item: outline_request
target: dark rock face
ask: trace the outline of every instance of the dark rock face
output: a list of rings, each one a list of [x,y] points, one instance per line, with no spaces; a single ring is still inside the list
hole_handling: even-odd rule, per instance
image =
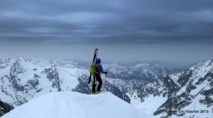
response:
[[[12,106],[8,104],[3,102],[0,100],[0,117],[12,110],[14,108]]]
[[[9,80],[11,81],[13,88],[14,88],[18,91],[24,91],[24,85],[23,87],[20,83],[19,85],[20,78],[17,77],[17,75],[23,73],[25,70],[24,69],[19,62],[19,60],[17,60],[13,65],[12,67],[11,67]]]
[[[45,69],[45,73],[47,74],[47,78],[52,82],[52,86],[53,88],[57,88],[59,92],[60,91],[61,91],[60,83],[60,79],[58,74],[56,66],[55,65],[50,68]]]
[[[28,82],[27,83],[33,87],[31,88],[35,88],[38,84],[39,86],[39,82],[37,78],[40,78],[39,75],[34,74],[34,79],[32,80],[28,80]]]

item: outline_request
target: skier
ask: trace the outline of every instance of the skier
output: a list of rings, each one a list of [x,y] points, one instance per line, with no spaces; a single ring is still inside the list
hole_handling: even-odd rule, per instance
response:
[[[100,93],[101,91],[102,82],[101,73],[107,74],[107,71],[104,71],[103,68],[100,63],[101,63],[101,59],[99,57],[96,61],[96,69],[94,81],[92,87],[92,92],[95,93]],[[96,86],[98,83],[97,92],[96,91]]]

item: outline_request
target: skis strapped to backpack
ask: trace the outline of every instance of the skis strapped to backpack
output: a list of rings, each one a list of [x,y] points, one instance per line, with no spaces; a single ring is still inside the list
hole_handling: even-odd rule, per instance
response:
[[[93,76],[95,76],[96,68],[96,61],[98,53],[98,48],[96,48],[94,54],[93,60],[92,64],[90,68],[90,74],[88,84],[90,84],[91,80],[91,76],[95,77]]]

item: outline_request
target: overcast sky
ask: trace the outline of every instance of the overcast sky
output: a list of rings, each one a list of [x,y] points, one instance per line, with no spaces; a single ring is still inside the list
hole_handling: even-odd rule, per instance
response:
[[[0,58],[14,58],[20,56],[28,57],[60,59],[78,59],[91,62],[94,49],[99,47],[99,57],[105,60],[115,62],[123,61],[127,62],[136,61],[152,61],[156,60],[181,64],[193,63],[213,58],[213,0],[1,0],[0,9]]]

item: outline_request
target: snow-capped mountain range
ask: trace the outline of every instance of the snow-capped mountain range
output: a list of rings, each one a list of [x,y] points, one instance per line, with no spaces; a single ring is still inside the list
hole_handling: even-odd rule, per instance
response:
[[[55,63],[43,61],[28,59],[21,57],[20,58],[14,59],[4,59],[0,60],[0,90],[1,88],[0,95],[1,93],[0,99],[5,102],[11,104],[15,107],[27,102],[27,101],[32,100],[31,99],[50,92],[59,91],[63,91],[67,90],[68,91],[73,89],[78,85],[78,81],[76,78],[80,76],[80,75],[84,73],[88,73],[85,69],[77,68],[76,69],[75,64],[72,63],[68,65],[64,64],[65,65],[60,65],[60,68],[57,67],[59,66]]]
[[[163,67],[160,66],[155,64],[150,64],[144,63],[142,64],[138,64],[134,66],[127,66],[129,67],[119,65],[117,64],[104,64],[103,67],[109,72],[108,76],[112,78],[126,79],[127,80],[131,79],[144,80],[144,82],[152,82],[158,79],[164,78],[166,75],[176,73],[181,71],[182,69]]]
[[[170,116],[174,117],[178,117],[182,116],[187,117],[196,117],[200,118],[212,117],[213,111],[213,60],[210,60],[203,62],[196,65],[180,73],[168,75],[163,79],[157,81],[146,85],[137,89],[132,90],[131,92],[127,93],[125,99],[128,99],[128,101],[144,112],[152,114],[157,118],[162,117],[166,117]]]
[[[51,60],[33,59],[21,57],[15,59],[0,59],[0,95],[1,93],[0,99],[5,102],[10,104],[15,107],[20,105],[34,98],[39,96],[50,92],[65,91],[75,91],[83,93],[91,93],[91,85],[87,84],[89,72],[89,68],[82,66],[78,63],[67,60]],[[126,80],[124,79],[115,79],[111,78],[113,74],[118,73],[116,74],[122,75],[122,73],[127,72],[130,68],[123,70],[118,71],[121,66],[117,65],[117,67],[110,65],[106,65],[103,67],[107,68],[109,75],[106,77],[102,76],[104,84],[102,91],[109,91],[120,97],[122,96],[122,94],[127,92],[133,88],[137,88],[148,83],[142,79],[143,80],[134,79],[136,78]],[[133,72],[140,73],[135,70],[144,71],[140,69],[145,65],[138,65],[134,68],[132,67]],[[131,77],[131,74],[127,76]],[[152,79],[154,78],[149,78]]]
[[[201,110],[205,110],[201,112],[212,112],[213,100],[212,94],[213,88],[213,60],[209,60],[198,64],[182,72],[168,75],[170,73],[179,71],[180,70],[169,68],[164,68],[157,65],[149,64],[140,64],[129,67],[122,66],[115,64],[109,64],[103,65],[104,69],[107,69],[108,73],[106,77],[102,75],[103,83],[102,91],[108,91],[130,103],[137,107],[139,109],[145,112],[153,115],[153,117],[161,117],[170,115],[177,116],[183,115],[186,116],[199,115],[195,113],[190,114],[185,111],[196,110],[190,112],[195,112]],[[31,59],[20,57],[16,59],[0,59],[0,100],[16,108],[16,107],[42,95],[52,92],[67,91],[74,91],[87,94],[91,93],[91,84],[88,85],[89,68],[73,61],[65,60],[51,60]],[[149,84],[148,83],[157,79],[159,80]],[[140,78],[141,75],[145,78]],[[206,113],[208,117],[210,115]]]

